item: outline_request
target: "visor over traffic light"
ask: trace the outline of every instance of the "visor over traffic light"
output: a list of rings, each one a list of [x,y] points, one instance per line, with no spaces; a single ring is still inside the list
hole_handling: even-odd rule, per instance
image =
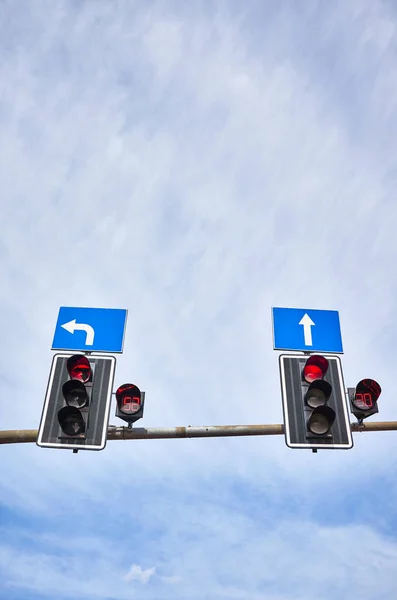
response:
[[[92,380],[92,371],[90,363],[87,357],[84,355],[77,354],[72,356],[68,358],[67,363],[67,368],[70,379],[80,381],[86,383]]]
[[[324,405],[314,409],[311,415],[308,420],[307,424],[309,432],[316,435],[321,435],[328,434],[333,423],[335,419],[335,411],[329,407]]]
[[[303,379],[308,383],[312,383],[313,381],[320,380],[324,378],[327,372],[329,364],[327,359],[323,356],[319,355],[313,355],[308,358],[305,364],[303,371]]]
[[[73,436],[80,435],[85,433],[86,427],[84,419],[80,410],[72,406],[64,406],[58,413],[58,420],[61,428],[64,433],[69,436]]]
[[[116,392],[116,398],[119,410],[124,414],[129,415],[136,413],[140,409],[141,405],[141,393],[139,389],[136,385],[132,384],[124,384],[118,388]]]

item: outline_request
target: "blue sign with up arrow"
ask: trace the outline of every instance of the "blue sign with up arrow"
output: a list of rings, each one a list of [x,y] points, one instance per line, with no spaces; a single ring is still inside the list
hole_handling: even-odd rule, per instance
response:
[[[127,309],[60,307],[51,350],[77,350],[91,352],[105,352],[122,353],[127,314]]]
[[[336,353],[343,353],[339,315],[338,311],[332,310],[304,309],[286,308],[272,307],[274,343],[274,350],[293,350],[313,352]]]

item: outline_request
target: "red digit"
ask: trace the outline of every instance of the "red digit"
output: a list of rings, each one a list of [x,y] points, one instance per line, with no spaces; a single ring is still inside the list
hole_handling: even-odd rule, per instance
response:
[[[373,405],[372,400],[372,395],[369,393],[364,393],[364,402],[365,404],[368,408],[372,408]]]
[[[127,396],[123,398],[123,410],[126,412],[134,412],[139,408],[139,404],[140,398],[136,397]]]
[[[359,408],[362,408],[364,404],[363,399],[363,394],[359,393],[356,393],[356,402]]]
[[[129,396],[125,396],[123,399],[123,410],[126,412],[130,411],[131,407],[132,398]]]
[[[372,408],[373,404],[372,399],[372,395],[369,393],[363,393],[365,394],[360,393],[356,393],[356,402],[359,408]]]

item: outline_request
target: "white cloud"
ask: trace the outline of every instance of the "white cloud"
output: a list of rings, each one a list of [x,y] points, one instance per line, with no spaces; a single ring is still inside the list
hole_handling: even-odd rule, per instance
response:
[[[145,584],[154,576],[156,571],[154,567],[150,568],[144,570],[140,565],[132,564],[128,572],[123,576],[124,580],[128,582],[133,581],[137,581],[143,584]]]

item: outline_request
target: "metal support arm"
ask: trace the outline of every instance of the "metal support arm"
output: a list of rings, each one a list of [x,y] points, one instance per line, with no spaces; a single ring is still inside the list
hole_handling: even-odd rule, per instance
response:
[[[284,433],[284,426],[281,424],[265,424],[263,425],[241,425],[219,426],[196,426],[161,428],[149,428],[135,427],[131,428],[115,426],[109,426],[107,438],[109,440],[150,439],[204,438],[217,437],[251,436],[274,435],[280,435]],[[31,443],[36,441],[38,431],[34,429],[32,430],[10,430],[0,431],[0,444],[23,443]],[[392,421],[388,422],[372,422],[360,424],[356,423],[351,423],[351,428],[352,432],[374,431],[397,431],[397,421]]]

